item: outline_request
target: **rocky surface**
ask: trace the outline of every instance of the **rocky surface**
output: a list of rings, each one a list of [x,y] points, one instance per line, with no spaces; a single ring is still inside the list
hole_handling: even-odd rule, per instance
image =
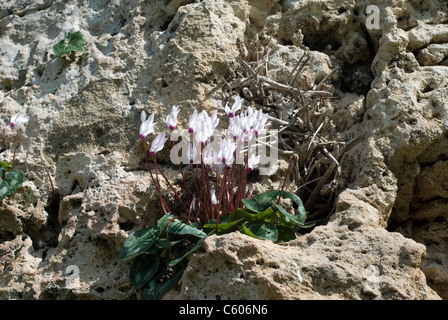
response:
[[[119,261],[119,250],[129,233],[154,223],[163,214],[147,173],[138,134],[141,111],[156,112],[157,130],[165,130],[163,119],[174,104],[181,106],[181,122],[185,123],[192,108],[209,109],[221,100],[220,78],[228,75],[228,67],[240,56],[254,56],[267,48],[275,49],[271,57],[270,76],[278,80],[291,71],[304,49],[309,49],[311,58],[300,81],[303,87],[313,88],[337,65],[342,69],[332,77],[328,87],[334,94],[331,104],[333,126],[349,144],[341,162],[342,169],[334,212],[326,223],[285,246],[257,240],[236,233],[207,239],[201,251],[191,256],[189,265],[179,286],[168,293],[164,299],[448,299],[448,195],[447,191],[448,129],[448,24],[448,9],[445,1],[368,1],[362,0],[312,1],[247,0],[163,1],[112,0],[74,5],[63,1],[49,0],[14,0],[0,3],[0,159],[12,161],[16,136],[8,127],[10,116],[18,111],[30,115],[30,121],[20,133],[16,167],[25,172],[25,182],[18,191],[4,200],[0,207],[0,299],[132,299],[141,297],[129,282],[129,262]],[[81,30],[87,42],[84,51],[71,58],[61,58],[54,55],[51,47],[70,32]],[[367,5],[378,5],[380,29],[366,28]],[[282,164],[277,174],[260,181],[258,187],[278,184],[285,172]],[[43,161],[48,168],[58,193],[54,199]],[[79,275],[77,284],[67,282],[74,267]],[[177,180],[176,172],[165,160],[164,165],[169,176]]]

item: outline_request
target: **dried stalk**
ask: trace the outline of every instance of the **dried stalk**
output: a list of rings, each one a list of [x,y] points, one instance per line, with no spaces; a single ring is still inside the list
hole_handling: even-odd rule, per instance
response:
[[[322,102],[332,97],[332,93],[325,90],[324,86],[341,67],[336,67],[319,82],[309,90],[303,90],[297,85],[297,81],[310,60],[310,51],[304,51],[285,80],[271,78],[268,68],[270,55],[270,49],[254,46],[259,49],[251,55],[255,61],[248,61],[246,57],[237,59],[233,69],[227,64],[231,78],[223,79],[222,86],[245,97],[247,101],[257,108],[270,113],[268,120],[272,125],[278,129],[279,154],[300,154],[300,160],[289,165],[297,190],[298,195],[304,200],[306,210],[311,213],[310,217],[317,217],[331,211],[341,170],[340,160],[348,144],[337,139],[332,132],[330,115],[326,111],[326,104]],[[261,145],[272,146],[259,140],[255,146]],[[322,222],[327,219],[317,219]]]

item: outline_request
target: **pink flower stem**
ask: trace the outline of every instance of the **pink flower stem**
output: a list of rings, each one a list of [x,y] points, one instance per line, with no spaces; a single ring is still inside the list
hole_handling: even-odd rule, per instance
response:
[[[163,198],[161,194],[160,188],[154,179],[153,175],[150,168],[147,153],[146,146],[144,140],[142,140],[145,158],[148,170],[150,174],[152,180],[155,186],[159,196],[161,202],[162,208],[163,209],[165,214],[166,214],[171,211]]]
[[[156,168],[156,173],[158,169],[158,172],[159,170],[161,174],[174,194],[177,199],[181,204],[186,213],[188,214],[188,211],[183,202],[174,188],[166,177],[162,170],[160,168],[157,164],[156,158],[155,155],[152,155],[152,159],[154,163]]]
[[[12,165],[11,169],[14,169],[14,165],[16,154],[16,153],[18,146],[18,131],[16,132],[15,143],[15,147],[13,156]]]
[[[187,186],[186,180],[183,172],[181,169],[181,166],[179,162],[178,167],[181,174],[185,190],[187,194],[189,200],[190,199],[191,201],[192,197]],[[174,147],[175,145],[175,141],[172,141],[172,146]]]

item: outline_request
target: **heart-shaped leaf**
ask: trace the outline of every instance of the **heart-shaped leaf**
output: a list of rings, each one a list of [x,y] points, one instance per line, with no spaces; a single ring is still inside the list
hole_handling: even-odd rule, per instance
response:
[[[2,166],[1,168],[0,166],[0,200],[13,193],[16,189],[20,187],[23,182],[24,178],[24,176],[23,172],[17,169],[6,171],[6,168]]]
[[[131,267],[130,274],[130,278],[131,282],[137,289],[142,287],[149,282],[156,273],[159,267],[160,263],[160,257],[156,254],[141,254],[135,258]]]
[[[300,220],[300,216],[298,215],[292,215],[287,212],[283,207],[274,203],[273,206],[275,208],[279,215],[284,225],[297,225],[295,224],[303,225],[303,224]]]
[[[56,55],[60,56],[67,55],[74,51],[79,52],[83,51],[84,50],[84,46],[86,41],[83,35],[80,31],[76,32],[69,32],[66,38],[60,41],[54,45],[53,50]]]
[[[292,227],[284,226],[277,226],[278,233],[278,237],[277,241],[287,242],[292,240],[296,239],[296,234],[293,228]]]
[[[176,265],[184,259],[190,254],[199,249],[205,239],[205,237],[200,239],[194,244],[194,246],[189,249],[185,248],[185,247],[176,255],[174,259],[169,262],[169,266],[172,267]]]
[[[158,275],[161,277],[156,277],[151,280],[141,291],[143,297],[149,300],[157,300],[161,299],[166,292],[173,286],[180,281],[187,265],[187,262],[183,262],[178,264],[172,268],[172,273],[168,273],[166,270]],[[163,279],[167,277],[169,279]]]
[[[167,228],[169,233],[179,235],[193,235],[197,237],[205,237],[206,233],[196,227],[198,225],[189,225],[182,221],[178,219],[172,214],[168,213],[163,216],[158,222],[158,226],[164,234]]]
[[[219,223],[218,226],[218,234],[221,233],[223,233],[227,231],[236,225],[244,219],[238,219],[240,220],[236,220],[228,222],[224,221]],[[206,229],[216,229],[216,219],[212,219],[207,223],[203,225],[203,228]]]
[[[242,229],[243,233],[244,233],[255,238],[261,239],[270,240],[273,242],[277,241],[278,237],[278,231],[275,225],[267,222],[261,221],[255,221],[253,222],[249,222],[245,223],[242,225]]]
[[[271,190],[254,196],[250,199],[242,199],[243,203],[247,209],[258,212],[263,212],[272,207],[275,203],[278,197],[292,200],[297,206],[296,215],[299,222],[303,224],[306,218],[306,212],[303,203],[300,198],[296,195],[290,192],[277,190]]]
[[[125,260],[130,259],[146,251],[155,244],[156,240],[160,233],[160,228],[157,226],[153,226],[146,228],[142,229],[135,232],[128,237],[124,245],[121,249],[120,254],[120,259]]]

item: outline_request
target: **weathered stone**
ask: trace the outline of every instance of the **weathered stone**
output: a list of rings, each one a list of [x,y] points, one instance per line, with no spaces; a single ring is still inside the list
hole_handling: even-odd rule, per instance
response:
[[[129,233],[155,223],[163,212],[155,189],[148,174],[138,130],[141,110],[156,114],[156,132],[166,129],[165,118],[173,105],[181,105],[179,125],[185,125],[193,108],[211,110],[225,92],[220,84],[239,55],[255,60],[269,52],[268,76],[279,81],[287,80],[299,57],[309,48],[310,60],[297,83],[308,91],[321,82],[332,69],[341,67],[323,86],[334,95],[322,111],[333,127],[328,137],[343,137],[348,146],[340,162],[342,170],[333,213],[325,224],[285,245],[258,240],[236,233],[206,239],[202,251],[193,255],[179,287],[166,295],[165,299],[341,299],[430,299],[447,298],[447,197],[446,178],[448,117],[447,14],[446,1],[371,1],[361,0],[313,1],[235,1],[158,1],[116,0],[74,5],[66,2],[7,0],[0,5],[0,159],[12,161],[17,136],[8,127],[10,116],[17,112],[29,114],[30,122],[19,132],[15,166],[25,172],[25,183],[14,194],[4,199],[0,207],[0,299],[124,299],[141,298],[129,281],[129,262],[119,261],[119,250]],[[51,48],[71,30],[83,32],[87,42],[83,52],[67,57],[56,57]],[[275,175],[254,178],[254,193],[281,186],[288,164],[283,158]],[[380,8],[380,29],[366,28],[366,6],[374,4]],[[169,152],[164,151],[160,162],[170,180],[180,182],[179,173],[169,163]],[[175,212],[180,208],[166,184],[162,183],[163,194]],[[79,268],[79,282],[68,284],[70,265]],[[55,198],[43,161],[48,169],[55,187]],[[294,184],[287,184],[288,190],[295,191]],[[181,183],[173,183],[180,192]],[[291,110],[283,110],[282,118]]]
[[[438,299],[437,293],[426,287],[425,276],[419,267],[425,247],[396,233],[390,233],[384,230],[380,231],[376,228],[368,228],[351,231],[345,227],[338,228],[318,227],[310,234],[305,235],[286,245],[280,245],[267,241],[261,242],[245,235],[237,233],[217,237],[212,235],[203,243],[204,252],[194,254],[184,275],[178,299],[234,299],[239,300],[264,299],[273,300],[287,299],[291,300],[300,299]]]

